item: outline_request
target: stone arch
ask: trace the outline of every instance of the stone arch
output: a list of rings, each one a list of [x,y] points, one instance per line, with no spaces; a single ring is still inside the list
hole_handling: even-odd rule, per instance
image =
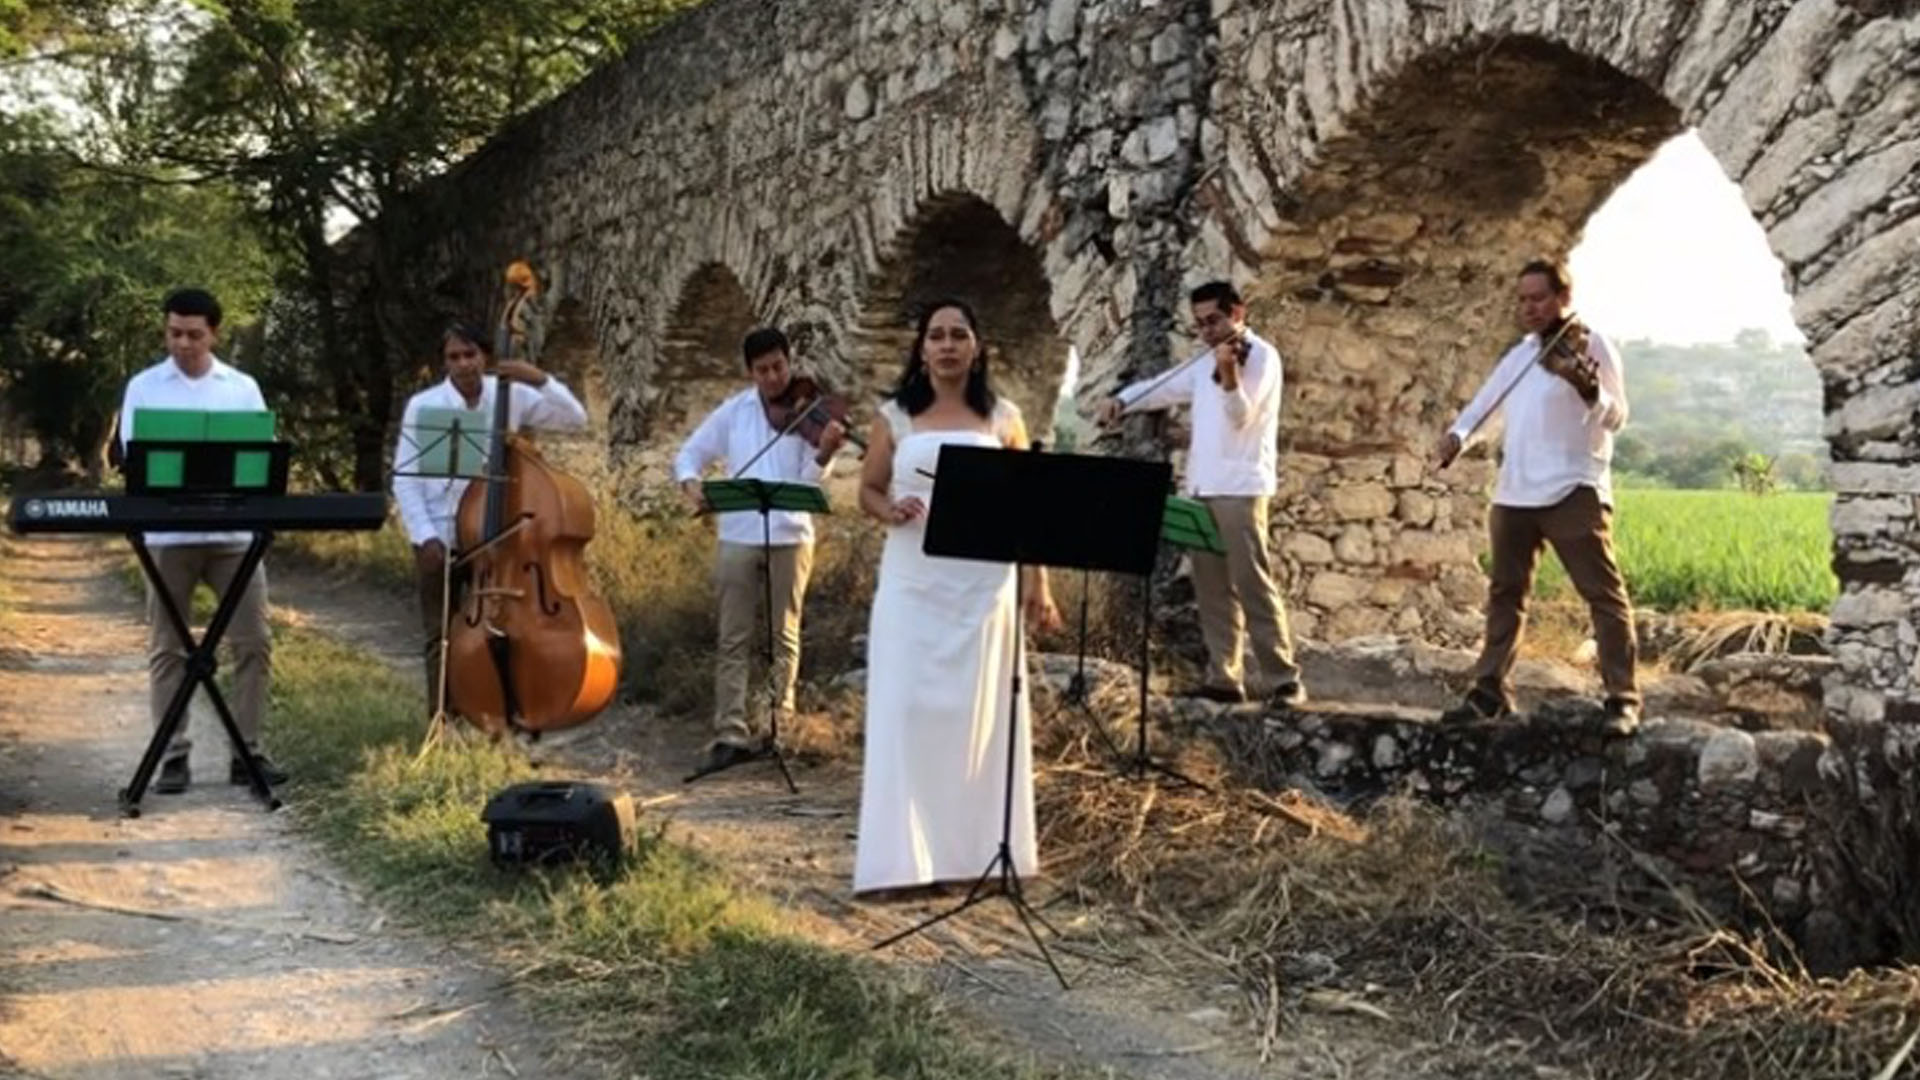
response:
[[[1270,329],[1289,358],[1283,444],[1287,465],[1276,510],[1302,633],[1336,639],[1392,631],[1469,645],[1477,637],[1484,584],[1475,565],[1490,462],[1473,456],[1437,478],[1423,464],[1427,447],[1514,337],[1507,284],[1514,269],[1535,253],[1565,254],[1593,209],[1681,125],[1676,109],[1619,70],[1543,41],[1521,39],[1476,56],[1440,52],[1411,61],[1339,134],[1320,145],[1316,163],[1287,192],[1286,211],[1258,248],[1259,272],[1248,291],[1255,324]]]
[[[1051,430],[1051,418],[1065,372],[1068,343],[1054,318],[1052,290],[1040,253],[990,203],[967,193],[949,192],[924,200],[881,255],[878,271],[867,279],[856,331],[855,379],[876,398],[890,392],[911,348],[917,321],[925,305],[944,296],[958,297],[974,308],[993,357],[995,387],[1019,405],[1035,438]]]
[[[1844,678],[1828,688],[1829,708],[1868,720],[1886,714],[1888,691],[1911,697],[1913,593],[1920,592],[1920,560],[1891,536],[1912,524],[1914,379],[1907,370],[1920,330],[1914,307],[1920,266],[1894,253],[1920,242],[1920,180],[1915,180],[1920,103],[1897,76],[1904,26],[1823,0],[1763,10],[1712,6],[1683,9],[1650,1],[1589,10],[1553,8],[1410,11],[1403,21],[1336,20],[1289,26],[1274,12],[1254,13],[1223,61],[1224,169],[1203,182],[1202,258],[1253,284],[1255,314],[1290,346],[1296,380],[1288,472],[1299,478],[1282,511],[1298,593],[1327,632],[1397,630],[1458,639],[1472,636],[1486,464],[1435,486],[1419,460],[1443,416],[1455,410],[1514,332],[1500,311],[1502,286],[1524,252],[1565,253],[1596,205],[1667,137],[1691,125],[1742,190],[1787,270],[1797,317],[1825,385],[1834,466],[1836,563],[1844,591],[1833,618]]]
[[[643,486],[669,482],[671,463],[681,441],[709,411],[742,386],[742,369],[738,358],[741,339],[760,321],[753,303],[734,271],[724,262],[710,261],[699,264],[683,281],[670,308],[666,308],[652,365],[639,378],[628,376],[622,416],[614,418],[620,444],[631,452],[622,462],[630,480]]]

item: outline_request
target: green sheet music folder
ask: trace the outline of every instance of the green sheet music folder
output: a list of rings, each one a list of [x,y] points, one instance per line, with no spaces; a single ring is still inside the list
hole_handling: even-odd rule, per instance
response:
[[[476,478],[484,475],[490,442],[490,414],[484,410],[465,410],[441,407],[422,407],[416,415],[413,435],[417,455],[413,461],[397,463],[396,470],[419,475]]]
[[[1224,555],[1226,551],[1215,522],[1208,508],[1196,500],[1171,495],[1167,500],[1163,516],[1162,539],[1176,546]]]
[[[133,411],[131,440],[158,442],[257,443],[274,440],[275,420],[273,412],[262,410],[225,411],[145,408]],[[156,489],[179,488],[185,484],[185,456],[182,450],[155,451],[147,456],[147,487]],[[267,488],[272,474],[271,455],[260,451],[237,451],[233,460],[233,485],[236,489]]]
[[[769,510],[821,513],[830,513],[824,491],[817,486],[809,484],[744,479],[707,481],[701,486],[708,506],[713,512],[760,511],[764,495]]]

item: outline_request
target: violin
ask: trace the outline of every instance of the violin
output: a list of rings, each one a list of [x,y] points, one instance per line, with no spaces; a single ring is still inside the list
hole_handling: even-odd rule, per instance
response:
[[[1250,356],[1251,346],[1247,328],[1243,325],[1236,329],[1234,336],[1231,341],[1236,353],[1236,362],[1239,368],[1244,368]],[[1216,385],[1220,384],[1221,378],[1217,367],[1211,377]]]
[[[785,389],[775,398],[761,400],[768,422],[782,436],[789,434],[796,435],[809,445],[817,449],[828,424],[838,421],[844,430],[845,438],[864,453],[866,449],[865,439],[854,432],[850,417],[850,407],[845,397],[827,390],[815,378],[805,375],[792,376]]]
[[[472,568],[468,591],[447,635],[448,708],[496,737],[508,729],[534,733],[574,726],[593,718],[613,700],[622,660],[617,625],[609,605],[592,591],[582,553],[595,533],[595,506],[583,483],[546,463],[526,433],[508,433],[513,382],[496,374],[487,473],[464,490],[457,512],[457,544]],[[519,352],[533,363],[537,338],[527,334],[526,306],[538,286],[529,271],[508,278],[520,290],[506,306],[498,332],[495,365]]]
[[[1575,315],[1569,313],[1555,319],[1543,332],[1543,342],[1537,361],[1563,377],[1588,401],[1593,401],[1598,389],[1598,361],[1592,356],[1590,331]]]

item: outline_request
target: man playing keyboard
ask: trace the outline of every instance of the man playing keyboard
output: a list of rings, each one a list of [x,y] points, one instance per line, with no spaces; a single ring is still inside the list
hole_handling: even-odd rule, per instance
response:
[[[126,388],[120,415],[120,437],[123,453],[137,410],[178,409],[209,411],[264,411],[266,407],[256,380],[219,359],[214,353],[223,312],[216,298],[200,289],[179,289],[168,295],[162,304],[168,357],[133,376]],[[265,564],[261,564],[245,585],[225,640],[234,659],[232,710],[236,724],[269,784],[282,784],[288,777],[260,752],[258,742],[266,707],[271,655]],[[193,590],[202,581],[224,596],[239,570],[252,535],[245,532],[193,533],[146,532],[144,539],[153,556],[160,580],[179,612],[190,613]],[[157,728],[186,673],[188,645],[178,639],[152,583],[148,584],[150,711]],[[191,785],[190,742],[183,724],[167,747],[153,791],[163,794],[181,794]],[[228,782],[243,785],[250,781],[242,760],[230,759]]]

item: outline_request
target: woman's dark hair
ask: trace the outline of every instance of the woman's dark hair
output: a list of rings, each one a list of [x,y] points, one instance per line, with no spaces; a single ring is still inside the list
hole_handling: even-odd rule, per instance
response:
[[[950,308],[961,312],[976,341],[976,355],[965,386],[965,400],[970,409],[983,418],[991,418],[997,399],[989,379],[987,347],[979,332],[976,315],[967,303],[955,298],[942,298],[923,308],[909,355],[894,392],[894,398],[911,417],[929,408],[934,399],[934,389],[928,375],[923,349],[932,318],[939,311]]]
[[[487,339],[487,335],[476,327],[465,322],[455,322],[450,324],[443,330],[440,343],[440,353],[444,356],[446,343],[455,340],[463,341],[475,347],[484,355],[491,356],[493,352],[493,346]]]

